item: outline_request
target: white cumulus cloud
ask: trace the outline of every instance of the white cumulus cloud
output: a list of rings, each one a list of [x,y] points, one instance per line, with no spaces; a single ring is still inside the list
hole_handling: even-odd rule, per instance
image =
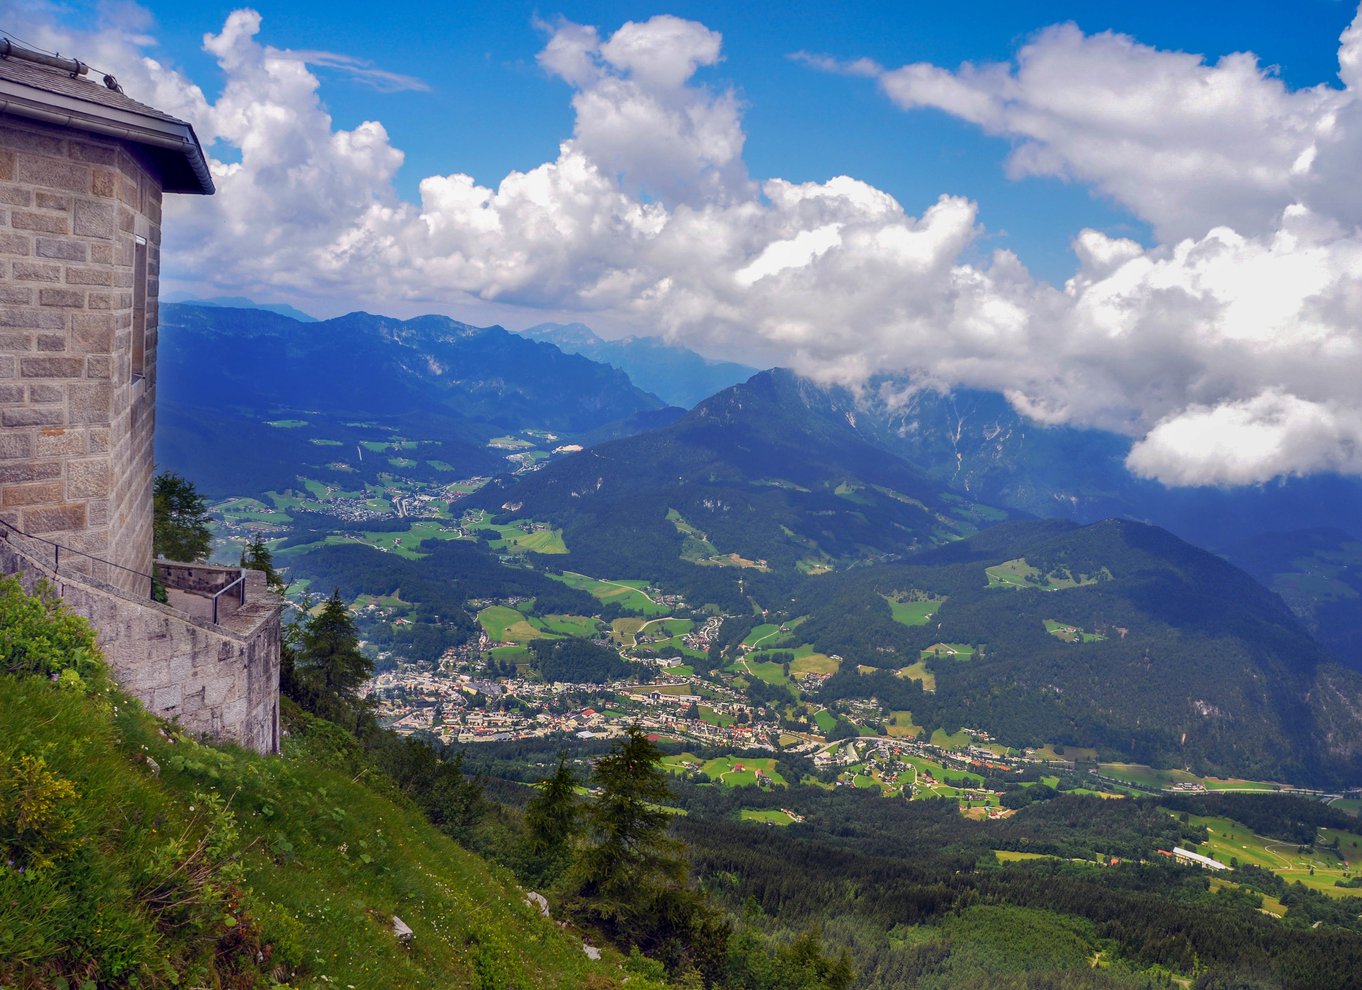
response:
[[[920,384],[997,389],[1034,419],[1119,430],[1134,439],[1130,468],[1172,484],[1240,484],[1319,471],[1362,473],[1362,328],[1362,195],[1354,164],[1362,158],[1362,20],[1342,36],[1339,86],[1292,90],[1245,53],[1216,61],[1156,50],[1116,34],[1086,36],[1070,25],[1040,31],[1005,65],[897,68],[803,56],[811,66],[875,79],[902,107],[933,106],[1014,141],[1013,175],[1056,174],[1090,184],[1151,223],[1162,243],[1151,248],[1089,230],[1075,234],[1078,269],[1063,287],[1036,280],[1010,251],[974,262],[985,220],[970,199],[948,193],[912,213],[886,192],[847,175],[804,183],[750,176],[743,159],[742,102],[733,90],[704,81],[723,62],[722,37],[702,24],[663,15],[605,32],[565,21],[546,26],[540,66],[568,87],[576,122],[552,160],[485,185],[456,170],[422,179],[417,202],[402,199],[393,186],[403,155],[377,120],[342,130],[331,120],[310,62],[384,72],[343,55],[290,52],[261,43],[261,16],[239,9],[203,41],[227,78],[217,100],[159,60],[146,21],[74,38],[41,10],[14,14],[38,44],[92,53],[122,78],[130,94],[193,121],[216,161],[217,197],[175,197],[168,210],[166,264],[169,277],[228,291],[339,299],[381,311],[443,310],[460,317],[470,305],[521,307],[746,354],[760,353],[821,380],[855,384],[876,373],[904,373]]]

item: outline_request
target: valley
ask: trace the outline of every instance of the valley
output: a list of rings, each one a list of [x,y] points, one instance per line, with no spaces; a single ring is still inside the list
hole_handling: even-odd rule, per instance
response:
[[[775,370],[650,423],[584,425],[581,413],[518,413],[491,420],[277,403],[253,417],[253,435],[292,470],[212,476],[214,559],[233,564],[248,541],[261,538],[286,579],[292,616],[315,615],[332,590],[346,603],[374,672],[360,693],[379,725],[445,752],[513,807],[559,755],[582,767],[637,728],[658,748],[674,797],[664,805],[710,881],[738,869],[754,893],[779,882],[787,866],[754,853],[762,842],[807,843],[829,864],[808,867],[820,885],[908,854],[938,871],[955,855],[1010,877],[994,895],[1024,912],[1018,893],[1035,871],[1063,868],[1106,897],[1176,845],[1226,864],[1204,887],[1217,904],[1317,920],[1356,899],[1362,740],[1348,714],[1362,697],[1362,677],[1336,662],[1281,599],[1222,559],[1145,522],[1037,519],[1005,498],[992,505],[907,460],[813,384]],[[1262,797],[1325,816],[1287,839],[1234,802]],[[837,928],[863,966],[909,951],[885,935],[869,941]],[[830,906],[794,912],[787,903],[779,917],[828,923]],[[892,840],[908,822],[937,822],[901,849]],[[1161,898],[1194,879],[1180,873],[1157,873]],[[1184,954],[1156,956],[1172,975],[1196,971]],[[970,926],[958,948],[962,959],[986,938]],[[1083,935],[1089,954],[1130,952]],[[1024,913],[1001,922],[1019,932],[1040,923]],[[201,407],[169,435],[207,419]]]

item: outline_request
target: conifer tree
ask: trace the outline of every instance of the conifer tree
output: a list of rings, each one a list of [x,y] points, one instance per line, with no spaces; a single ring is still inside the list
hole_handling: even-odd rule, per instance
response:
[[[192,482],[171,471],[163,471],[155,477],[153,484],[153,537],[154,553],[159,557],[182,562],[194,562],[206,560],[211,552],[211,534],[206,501],[197,491]]]
[[[358,689],[372,673],[372,663],[359,649],[355,623],[337,589],[323,605],[320,611],[307,622],[300,635],[294,662],[294,676],[313,698],[315,710],[326,717],[343,722],[356,722],[363,708],[358,703]]]
[[[257,534],[249,539],[241,554],[240,563],[241,568],[258,570],[265,573],[267,582],[271,589],[283,592],[285,583],[279,571],[274,567],[272,553],[263,537]]]
[[[680,844],[666,834],[670,816],[658,806],[672,797],[659,751],[637,725],[630,725],[617,747],[596,762],[591,779],[599,793],[587,811],[588,844],[580,863],[583,893],[600,901],[603,908],[615,900],[628,901],[642,889],[662,883],[679,883],[686,877],[686,864]]]
[[[526,809],[525,821],[529,836],[529,854],[537,883],[551,884],[561,877],[571,859],[573,842],[581,830],[581,807],[576,791],[579,781],[565,755],[561,754],[554,774],[540,783],[538,790]]]

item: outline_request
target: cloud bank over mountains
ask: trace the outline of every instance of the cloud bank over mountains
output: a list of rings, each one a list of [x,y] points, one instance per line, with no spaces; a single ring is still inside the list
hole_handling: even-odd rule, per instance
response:
[[[1010,174],[1059,176],[1088,185],[1150,223],[1160,243],[1152,248],[1090,230],[1075,233],[1078,269],[1062,288],[1032,278],[1019,258],[1004,249],[973,263],[986,220],[968,198],[947,194],[913,215],[887,193],[846,175],[806,184],[748,175],[740,95],[695,81],[696,72],[722,62],[722,37],[703,25],[663,15],[609,32],[563,21],[548,26],[539,65],[569,86],[576,125],[555,159],[486,187],[459,171],[422,179],[419,203],[403,201],[393,183],[404,156],[378,121],[343,130],[328,115],[312,65],[346,66],[346,55],[282,51],[261,43],[261,16],[240,9],[203,42],[227,77],[217,100],[151,57],[147,23],[125,23],[77,40],[48,20],[25,27],[33,41],[114,68],[131,95],[192,121],[215,161],[218,196],[173,201],[166,248],[168,274],[253,294],[275,287],[382,308],[400,299],[456,314],[470,299],[554,311],[618,327],[654,328],[706,350],[756,349],[817,379],[855,385],[880,372],[911,374],[922,386],[994,388],[1038,421],[1107,428],[1132,436],[1131,470],[1173,484],[1241,484],[1324,470],[1362,474],[1362,190],[1362,14],[1341,37],[1339,86],[1291,90],[1247,53],[1208,64],[1196,55],[1155,50],[1118,34],[1087,36],[1070,24],[1040,31],[1009,64],[889,67],[801,55],[813,68],[869,77],[901,108],[935,107],[1012,142]],[[395,89],[421,84],[362,64]]]

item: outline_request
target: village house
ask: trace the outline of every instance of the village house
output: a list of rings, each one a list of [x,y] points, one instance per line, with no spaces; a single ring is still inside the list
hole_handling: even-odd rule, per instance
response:
[[[215,186],[192,125],[129,98],[112,76],[91,80],[89,66],[0,41],[0,574],[17,575],[30,590],[45,579],[73,611],[91,621],[116,678],[155,714],[178,721],[186,730],[270,753],[277,749],[280,603],[257,571],[153,560],[153,454],[162,194],[212,195]],[[168,603],[155,601],[154,573],[168,590]]]

